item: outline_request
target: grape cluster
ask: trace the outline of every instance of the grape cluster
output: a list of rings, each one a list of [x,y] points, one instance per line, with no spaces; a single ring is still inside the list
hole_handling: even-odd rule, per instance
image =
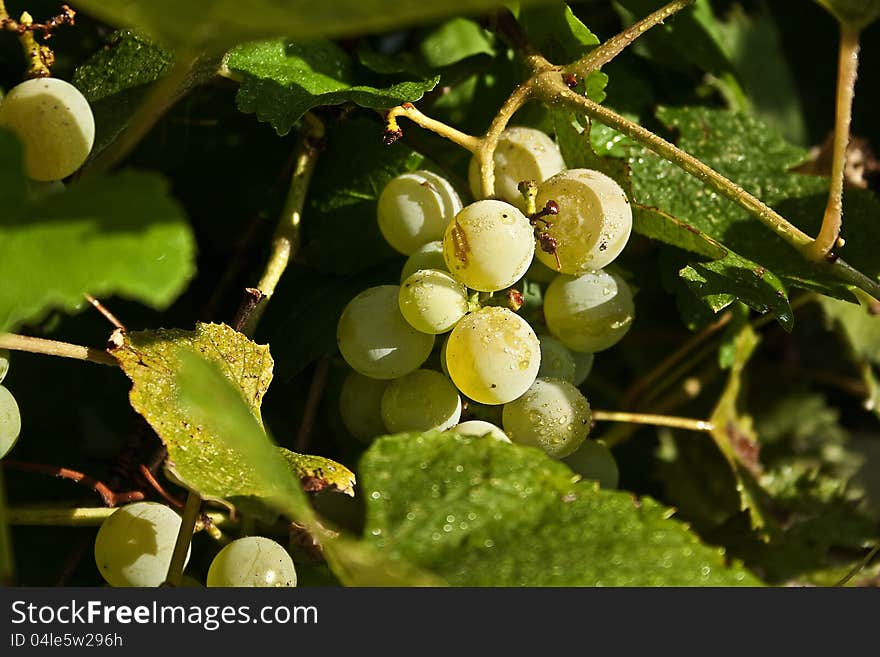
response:
[[[95,136],[95,122],[89,103],[77,88],[64,80],[53,78],[37,78],[24,81],[11,89],[0,104],[0,128],[6,128],[16,133],[24,147],[25,168],[28,176],[35,181],[56,181],[68,177],[83,165],[91,152]]]
[[[0,458],[4,457],[14,446],[18,438],[21,428],[21,418],[19,408],[13,395],[6,387],[0,385]],[[0,384],[4,381],[10,365],[9,352],[5,350],[0,350]]]
[[[172,508],[156,502],[144,501],[128,504],[117,509],[103,522],[97,534],[94,547],[95,562],[105,581],[113,587],[156,587],[162,585],[166,580],[176,540],[181,527],[181,518]],[[210,564],[206,582],[208,587],[294,587],[297,583],[297,576],[293,560],[283,546],[268,538],[257,536],[248,536],[230,542],[219,551]],[[190,577],[184,577],[183,585],[202,585]],[[190,551],[188,547],[184,565],[189,561]]]
[[[625,193],[615,181],[598,171],[566,168],[558,147],[548,135],[534,128],[510,127],[501,136],[494,157],[496,198],[478,200],[465,206],[450,182],[434,172],[416,171],[393,178],[379,195],[377,213],[379,227],[388,244],[407,257],[398,285],[382,285],[360,292],[343,310],[336,329],[339,350],[351,369],[340,391],[340,415],[350,434],[364,441],[388,432],[447,430],[539,447],[556,459],[575,455],[590,433],[591,407],[579,389],[593,366],[593,354],[615,345],[627,332],[634,318],[632,291],[620,275],[604,270],[623,250],[632,229],[632,212]],[[616,466],[603,444],[592,443],[588,457],[570,461],[607,485],[617,481]],[[522,281],[536,282],[543,287],[543,312],[531,323],[520,315]],[[480,199],[480,172],[475,157],[470,166],[470,188],[475,198]]]

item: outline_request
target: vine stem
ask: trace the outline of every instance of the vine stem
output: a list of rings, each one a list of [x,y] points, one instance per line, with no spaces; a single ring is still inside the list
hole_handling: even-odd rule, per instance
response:
[[[697,0],[674,0],[603,43],[576,62],[564,68],[565,72],[584,77],[609,62],[648,30],[660,24],[678,12],[692,4]]]
[[[464,133],[424,114],[411,103],[405,103],[391,109],[386,115],[386,125],[385,129],[386,141],[392,142],[402,136],[402,131],[397,122],[398,117],[404,117],[423,128],[433,132],[447,139],[472,153],[476,153],[482,142],[480,138]]]
[[[320,149],[320,143],[324,136],[325,130],[323,123],[312,114],[305,114],[305,125],[295,159],[294,169],[291,177],[287,199],[273,238],[269,258],[257,287],[257,301],[243,319],[242,332],[246,335],[252,336],[279,282],[299,244],[302,214],[309,185],[316,166]]]
[[[489,198],[494,196],[495,165],[494,156],[501,134],[507,126],[515,113],[527,102],[532,93],[532,85],[525,84],[518,86],[506,100],[495,116],[486,134],[480,141],[478,150],[474,151],[477,158],[480,174],[481,191],[484,198]]]
[[[844,174],[846,162],[846,154],[849,143],[853,101],[858,70],[860,30],[841,21],[841,34],[839,52],[835,123],[832,157],[831,187],[820,231],[810,248],[813,258],[818,260],[829,257],[835,247],[843,245],[839,237],[842,225]]]
[[[184,508],[180,527],[172,555],[165,583],[171,586],[180,586],[185,564],[196,523],[199,518],[202,500],[196,492],[189,491]]]
[[[22,335],[6,333],[0,333],[0,348],[16,351],[22,351],[39,354],[82,360],[104,365],[118,366],[117,361],[110,355],[102,350],[68,343]]]
[[[697,419],[674,416],[639,413],[592,410],[592,418],[596,421],[619,422],[637,424],[678,428],[699,432],[710,432],[714,430],[714,425],[708,421]]]
[[[841,281],[860,288],[880,300],[880,283],[853,268],[841,259],[832,260],[815,258],[812,249],[813,240],[806,234],[757,198],[698,159],[657,135],[611,110],[569,89],[563,83],[553,84],[555,90],[551,95],[545,90],[541,92],[543,99],[551,104],[562,104],[579,111],[624,134],[658,155],[672,163],[746,210],[793,247],[806,259],[826,266]]]
[[[80,527],[99,526],[104,520],[115,512],[116,508],[104,507],[61,507],[39,506],[24,506],[6,508],[8,524],[16,526],[61,526]],[[222,513],[213,511],[203,514],[215,525],[225,524],[229,518]]]

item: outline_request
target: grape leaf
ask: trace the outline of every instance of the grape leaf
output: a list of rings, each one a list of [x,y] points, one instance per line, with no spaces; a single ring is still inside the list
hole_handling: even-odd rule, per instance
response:
[[[861,305],[841,302],[834,299],[822,298],[820,301],[824,314],[845,337],[852,350],[855,357],[860,360],[865,360],[880,366],[880,308],[876,301],[866,298]]]
[[[71,4],[77,9],[113,25],[146,28],[172,45],[219,50],[237,43],[277,36],[285,36],[296,39],[360,35],[379,32],[458,14],[477,14],[503,5],[499,0],[447,0],[441,3],[400,0],[261,0],[202,0],[197,3],[182,3],[177,0],[75,0]]]
[[[156,308],[164,308],[178,296],[194,272],[195,244],[183,211],[170,195],[166,181],[158,175],[125,171],[115,175],[88,179],[36,200],[27,198],[22,170],[20,145],[11,134],[0,131],[0,196],[5,205],[0,218],[0,331],[39,320],[52,308],[73,312],[84,305],[84,293],[102,297],[116,294],[142,302]]]
[[[741,509],[748,511],[753,529],[764,529],[767,521],[757,499],[758,485],[756,478],[761,474],[761,466],[758,457],[759,448],[751,416],[740,413],[738,408],[742,389],[743,370],[760,340],[749,323],[744,323],[733,342],[734,351],[727,384],[710,417],[713,428],[710,433],[729,465],[736,479],[736,487],[740,497]]]
[[[678,109],[660,108],[657,116],[670,128],[679,131],[679,147],[695,156],[777,209],[793,223],[808,233],[815,233],[821,221],[828,179],[789,172],[804,161],[805,151],[787,144],[776,132],[749,116],[716,109],[688,107]],[[704,186],[701,182],[670,163],[647,152],[631,155],[633,193],[638,202],[659,207],[725,245],[742,257],[759,264],[790,286],[802,287],[840,298],[851,299],[851,294],[820,265],[810,263],[747,212]],[[847,194],[845,201],[844,229],[860,236],[839,251],[839,255],[871,277],[880,273],[880,263],[867,247],[880,231],[870,216],[880,210],[880,202],[869,192]]]
[[[172,54],[143,36],[127,30],[116,32],[110,36],[105,46],[76,69],[72,81],[89,101],[95,117],[96,135],[91,157],[99,153],[127,126],[131,116],[141,103],[151,84],[169,70],[173,62]]]
[[[446,21],[426,36],[421,42],[420,51],[426,63],[430,66],[436,68],[445,67],[472,56],[484,54],[494,55],[494,50],[485,32],[475,21],[459,17]]]
[[[238,47],[228,53],[225,63],[229,69],[243,75],[236,101],[240,111],[256,114],[259,120],[270,123],[281,136],[287,134],[293,125],[305,112],[314,107],[352,102],[367,108],[387,108],[419,99],[439,82],[439,76],[424,80],[397,82],[381,88],[358,83],[358,76],[353,62],[347,53],[334,43],[324,40],[294,43],[283,38],[246,44]]]
[[[558,2],[550,6],[533,9],[526,9],[520,12],[518,19],[526,33],[540,51],[552,61],[560,63],[566,63],[575,61],[599,45],[600,41],[580,20],[565,3]],[[587,96],[597,102],[601,102],[606,98],[605,89],[609,77],[599,70],[590,73],[584,83]]]
[[[705,546],[682,523],[670,518],[673,511],[646,497],[636,502],[630,493],[598,489],[594,482],[582,482],[564,464],[551,460],[538,450],[483,439],[436,432],[424,434],[402,434],[378,439],[365,454],[359,468],[367,503],[367,521],[363,535],[384,552],[440,574],[453,585],[492,586],[757,585],[759,580],[740,567],[726,565],[721,551]]]
[[[747,13],[741,5],[734,4],[723,20],[714,20],[719,42],[727,55],[745,94],[745,103],[751,113],[794,143],[808,143],[808,136],[803,111],[792,68],[784,54],[780,35],[774,20],[765,5]]]
[[[221,457],[229,471],[228,485],[246,496],[236,501],[258,515],[265,514],[267,506],[301,523],[320,544],[333,573],[345,584],[355,586],[419,586],[442,585],[442,581],[405,563],[392,562],[363,542],[327,528],[327,523],[316,515],[305,496],[299,481],[301,462],[289,463],[291,453],[280,452],[262,428],[253,399],[241,396],[244,391],[259,395],[271,373],[266,371],[268,352],[227,327],[216,325],[201,325],[202,333],[211,336],[210,346],[196,343],[166,344],[165,354],[174,359],[170,395],[165,401],[173,401],[184,414],[177,420],[202,429],[202,437],[209,436],[212,440],[191,444]],[[229,358],[248,353],[255,359],[243,366],[256,380],[243,381],[234,376],[238,361],[229,363]],[[321,457],[306,457],[314,463],[323,460],[323,467],[332,466],[347,473],[343,467]],[[206,478],[204,473],[190,471],[189,478]],[[217,348],[224,350],[226,358],[217,359]],[[236,467],[243,481],[234,483]],[[214,468],[218,463],[208,463],[205,467]],[[354,480],[348,472],[346,481]],[[207,346],[207,353],[200,351]]]
[[[277,477],[267,479],[258,475],[261,467],[280,467],[271,463],[279,463],[293,471],[315,491],[320,487],[330,487],[352,495],[354,475],[342,465],[320,457],[300,455],[284,450],[284,458],[273,455],[268,466],[257,464],[249,468],[236,449],[222,443],[209,428],[191,422],[186,407],[171,402],[175,394],[175,377],[181,368],[180,349],[198,353],[222,369],[224,375],[246,404],[257,425],[261,426],[260,405],[271,380],[273,363],[268,347],[255,344],[242,334],[222,324],[197,324],[194,332],[176,329],[115,334],[118,339],[111,352],[134,384],[130,393],[131,404],[150,424],[168,449],[167,470],[179,481],[205,498],[220,501],[252,513],[265,514],[262,499],[282,498],[290,493],[271,488],[278,484]],[[234,423],[228,428],[221,422],[245,422],[233,413],[239,407],[233,404],[231,410],[219,413],[211,422],[224,435],[236,435]]]

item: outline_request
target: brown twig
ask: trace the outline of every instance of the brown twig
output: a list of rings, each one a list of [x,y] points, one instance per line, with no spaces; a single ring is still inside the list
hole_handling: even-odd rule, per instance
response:
[[[145,480],[146,484],[155,490],[163,499],[176,508],[181,509],[184,507],[184,502],[170,494],[158,481],[150,469],[143,464],[138,464],[138,474]]]
[[[67,4],[63,5],[60,13],[43,23],[39,23],[26,21],[20,22],[15,20],[8,16],[0,18],[0,29],[22,35],[28,32],[42,32],[43,36],[47,39],[51,38],[51,33],[54,29],[63,25],[75,26],[75,20],[76,12],[71,8]]]
[[[237,331],[242,332],[251,315],[260,303],[264,300],[265,296],[262,291],[256,288],[247,287],[244,291],[244,295],[231,327]]]
[[[91,295],[86,293],[84,296],[95,309],[111,323],[114,327],[123,331],[127,330],[126,328],[116,316],[110,311],[96,298]]]
[[[99,495],[106,506],[113,507],[126,503],[145,499],[144,493],[138,490],[123,492],[112,491],[106,484],[82,472],[60,466],[41,464],[11,459],[5,459],[1,462],[5,467],[20,471],[45,474],[83,484],[93,490]]]

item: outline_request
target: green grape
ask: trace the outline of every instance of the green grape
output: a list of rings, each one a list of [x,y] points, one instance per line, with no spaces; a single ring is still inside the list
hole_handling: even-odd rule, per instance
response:
[[[559,458],[567,456],[577,450],[589,434],[591,426],[591,414],[589,402],[572,383],[558,379],[540,378],[520,397],[504,406],[502,418],[503,427],[513,442],[521,445],[541,447],[550,457]]]
[[[359,294],[345,307],[337,326],[337,342],[342,356],[354,370],[368,377],[379,379],[393,379],[413,371],[423,364],[430,354],[434,343],[434,336],[417,331],[404,318],[400,311],[398,300],[400,286],[385,285],[370,288]]]
[[[578,450],[564,458],[563,462],[584,479],[597,481],[601,488],[614,489],[618,487],[619,473],[617,463],[611,451],[604,443],[594,440],[585,440]]]
[[[502,404],[512,401],[524,393],[535,380],[540,364],[540,346],[537,336],[526,321],[506,308],[489,306],[466,315],[456,326],[450,334],[446,344],[446,361],[450,377],[460,391],[469,398],[484,404]]]
[[[10,356],[9,351],[4,349],[0,349],[0,384],[4,380],[7,373],[9,369],[10,361]]]
[[[462,205],[457,193],[446,179],[430,171],[417,171],[400,175],[387,183],[378,199],[377,214],[380,231],[388,243],[396,250],[409,256],[428,242],[440,240],[447,226],[461,209]]]
[[[510,443],[509,437],[498,427],[492,423],[481,420],[471,420],[458,424],[448,431],[467,436],[490,437],[499,441]]]
[[[627,283],[617,275],[599,270],[575,277],[560,274],[548,287],[544,296],[544,315],[549,332],[571,350],[578,352],[599,352],[616,344],[628,331],[634,318],[634,308],[631,291]]]
[[[444,257],[448,268],[454,277],[472,289],[485,292],[493,292],[507,288],[521,278],[530,266],[535,250],[534,232],[528,219],[515,207],[502,201],[492,200],[482,200],[469,205],[459,212],[447,229],[443,241]]]
[[[406,279],[417,271],[425,269],[433,269],[441,271],[448,271],[443,254],[443,245],[442,240],[436,240],[427,243],[418,248],[409,256],[404,265],[401,272],[400,282],[403,283]]]
[[[536,250],[536,258],[551,269],[572,275],[578,275],[607,266],[621,253],[629,238],[632,227],[632,211],[624,190],[612,179],[600,172],[586,169],[565,170],[540,185],[537,200],[537,207],[542,209],[549,200],[557,202],[559,213],[549,218],[553,225],[546,232],[556,240],[556,254],[540,250]]]
[[[367,441],[385,433],[385,428],[381,413],[381,402],[382,396],[388,384],[386,380],[373,379],[352,371],[347,376],[342,386],[340,394],[340,413],[343,423],[350,434],[360,440]]]
[[[399,298],[400,311],[410,325],[423,333],[438,334],[450,331],[455,325],[468,311],[468,296],[466,287],[458,282],[447,272],[430,269],[418,271],[410,276],[400,287]]]
[[[209,567],[206,583],[207,587],[295,587],[297,583],[297,575],[293,560],[284,547],[271,539],[259,536],[249,536],[232,541],[217,553]]]
[[[592,369],[594,361],[594,354],[587,352],[570,352],[574,358],[575,368],[574,376],[572,383],[576,386],[580,386],[588,377]]]
[[[539,335],[541,354],[541,362],[537,377],[559,378],[573,383],[576,367],[574,356],[561,342],[548,335]]]
[[[436,371],[420,369],[395,380],[389,383],[382,397],[381,404],[381,412],[385,425],[389,432],[444,430],[456,425],[461,417],[462,403],[458,392],[446,376]]]
[[[565,168],[565,163],[555,142],[545,133],[537,129],[519,126],[512,126],[503,131],[494,154],[495,172],[495,196],[525,210],[525,202],[517,187],[521,181],[532,180],[539,184]],[[478,163],[475,156],[471,161],[469,171],[469,185],[474,197],[478,199],[483,197]]]
[[[21,420],[19,408],[15,399],[11,392],[0,384],[0,458],[5,457],[9,453],[16,443],[20,433],[21,427]]]
[[[104,520],[97,534],[94,547],[95,559],[99,571],[108,584],[115,587],[157,587],[165,581],[181,522],[180,516],[171,508],[155,502],[135,502],[121,507]],[[186,562],[190,558],[187,552]]]
[[[25,167],[29,178],[40,181],[50,181],[65,178],[80,168],[89,156],[94,141],[95,131],[94,117],[88,102],[77,88],[65,81],[55,78],[36,78],[25,81],[11,89],[0,105],[0,127],[8,128],[17,134],[24,146]]]

